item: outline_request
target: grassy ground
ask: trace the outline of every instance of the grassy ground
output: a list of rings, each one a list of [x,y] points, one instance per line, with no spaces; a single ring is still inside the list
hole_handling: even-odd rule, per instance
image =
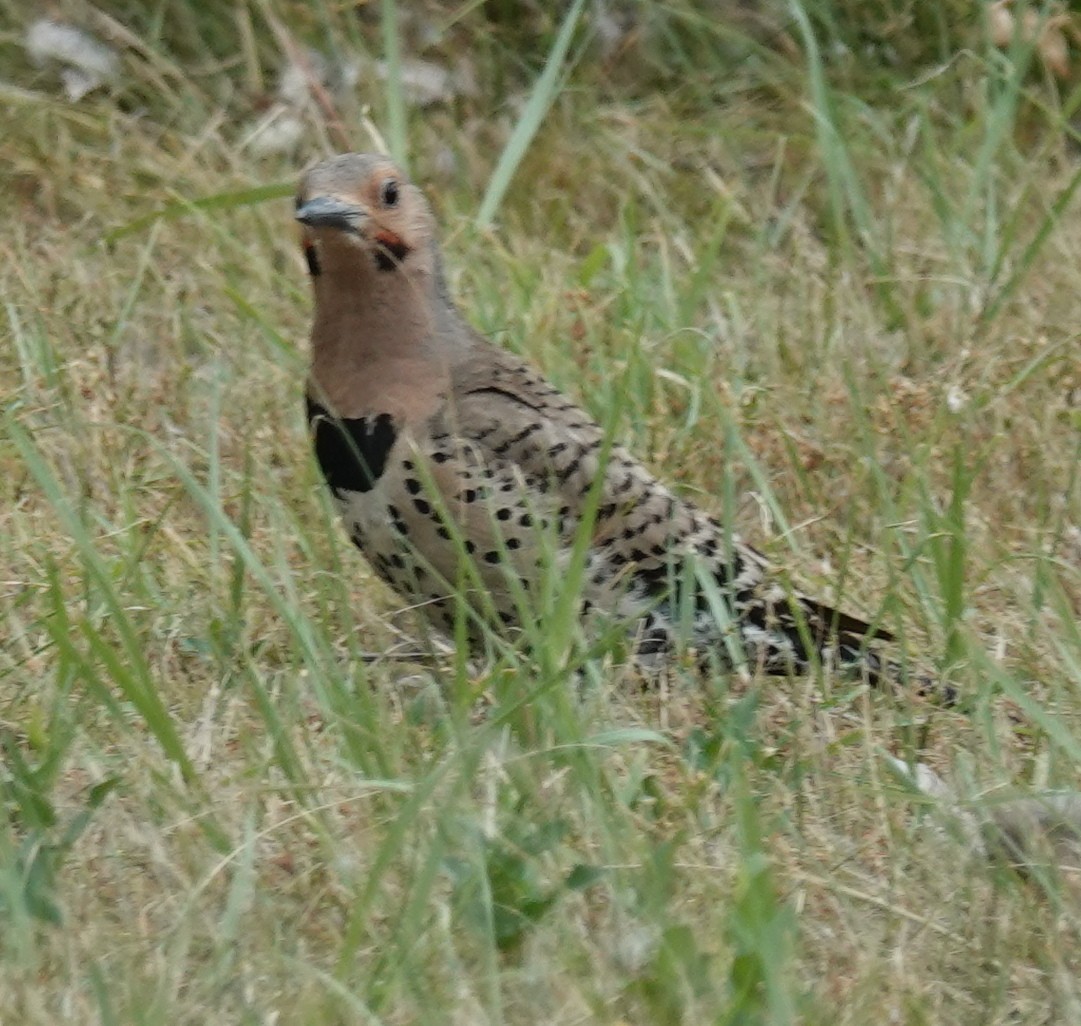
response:
[[[0,0],[4,124],[0,139],[0,397],[0,717],[6,722],[0,793],[0,1021],[16,1023],[1053,1023],[1081,1018],[1077,879],[1066,871],[1026,878],[982,862],[946,815],[891,774],[885,753],[932,765],[966,806],[1078,784],[1081,706],[1078,291],[1076,89],[1049,78],[1024,38],[997,52],[973,15],[946,28],[934,4],[816,5],[744,5],[738,20],[702,4],[634,5],[632,33],[603,55],[587,7],[560,62],[560,25],[544,4],[411,8],[265,2],[57,5],[57,10],[123,49],[121,80],[72,104],[22,54],[23,4]],[[535,361],[689,494],[730,518],[799,580],[896,630],[904,657],[954,680],[967,699],[961,711],[932,711],[833,680],[745,681],[683,677],[644,695],[602,658],[575,677],[561,647],[479,669],[445,655],[433,667],[388,657],[419,630],[345,542],[309,455],[300,399],[310,302],[288,201],[244,192],[277,183],[288,197],[298,168],[331,149],[377,147],[373,124],[427,184],[441,218],[452,284],[475,324]],[[425,25],[445,29],[420,55],[467,66],[475,88],[423,111],[367,77],[334,98],[341,125],[313,106],[294,152],[262,156],[242,144],[250,121],[266,109],[288,39],[338,52],[417,54]]]

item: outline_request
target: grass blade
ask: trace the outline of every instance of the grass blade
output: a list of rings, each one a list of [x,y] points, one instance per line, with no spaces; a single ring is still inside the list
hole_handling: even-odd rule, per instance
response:
[[[292,183],[277,183],[219,193],[196,199],[179,199],[159,209],[106,233],[101,240],[108,246],[125,237],[142,231],[161,220],[176,220],[190,215],[195,211],[207,211],[236,208],[291,196],[296,188]]]
[[[585,4],[585,0],[575,0],[565,16],[542,73],[537,79],[526,105],[502,153],[490,180],[477,215],[477,224],[482,228],[488,227],[494,218],[519,165],[544,119],[559,90],[559,79],[574,32]]]
[[[26,431],[9,416],[6,430],[26,466],[46,497],[66,531],[76,544],[89,576],[100,590],[111,625],[120,637],[120,652],[87,622],[85,628],[90,645],[110,672],[113,681],[141,715],[168,758],[177,764],[187,780],[196,775],[171,715],[164,703],[143,650],[143,644],[113,583],[113,576],[98,550],[95,542],[73,509],[59,481]]]
[[[402,64],[397,0],[382,0],[381,24],[386,68],[386,92],[388,135],[390,154],[400,167],[408,173],[407,115],[402,82]]]

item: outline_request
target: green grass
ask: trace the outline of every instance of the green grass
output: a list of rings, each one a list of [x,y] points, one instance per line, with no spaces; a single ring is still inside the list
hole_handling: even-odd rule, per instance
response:
[[[937,4],[840,3],[749,6],[740,20],[690,0],[632,5],[639,32],[612,55],[600,55],[589,5],[468,4],[424,15],[444,33],[428,43],[413,6],[264,3],[103,4],[114,24],[73,3],[63,11],[124,48],[124,79],[72,106],[21,54],[22,4],[0,0],[6,130],[0,135],[0,398],[0,1021],[134,1023],[993,1023],[1074,1021],[1080,1001],[1077,873],[1063,868],[1023,877],[980,860],[945,810],[897,779],[884,755],[928,763],[977,809],[1001,794],[1077,788],[1081,757],[1081,535],[1078,299],[1076,82],[1051,81],[1025,39],[999,53],[972,19],[941,20]],[[346,542],[309,454],[301,402],[310,301],[288,201],[297,172],[336,139],[322,110],[308,111],[298,153],[259,157],[239,145],[274,83],[283,31],[298,44],[388,58],[390,84],[366,80],[338,100],[340,122],[356,149],[374,146],[367,116],[428,189],[441,221],[451,284],[475,325],[544,369],[680,489],[725,517],[799,581],[896,632],[899,659],[954,680],[966,698],[961,711],[934,711],[820,676],[788,681],[674,674],[662,689],[642,692],[620,660],[620,638],[581,638],[560,588],[550,590],[531,657],[512,650],[479,667],[426,635]],[[469,63],[477,90],[425,111],[409,107],[397,75],[416,56]],[[395,658],[432,640],[430,659]]]

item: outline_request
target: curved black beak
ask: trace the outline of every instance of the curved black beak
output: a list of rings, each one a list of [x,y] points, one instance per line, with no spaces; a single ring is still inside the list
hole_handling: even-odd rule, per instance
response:
[[[358,205],[331,196],[317,196],[298,206],[295,214],[296,220],[307,226],[315,228],[320,227],[332,228],[353,233],[359,233],[359,226],[366,216],[366,212]]]

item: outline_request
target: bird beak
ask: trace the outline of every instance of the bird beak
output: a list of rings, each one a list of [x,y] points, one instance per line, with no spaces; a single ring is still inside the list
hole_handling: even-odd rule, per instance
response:
[[[359,234],[359,224],[367,217],[367,213],[361,206],[330,196],[317,196],[307,201],[297,209],[295,216],[297,221],[311,228],[332,228],[352,233]]]

